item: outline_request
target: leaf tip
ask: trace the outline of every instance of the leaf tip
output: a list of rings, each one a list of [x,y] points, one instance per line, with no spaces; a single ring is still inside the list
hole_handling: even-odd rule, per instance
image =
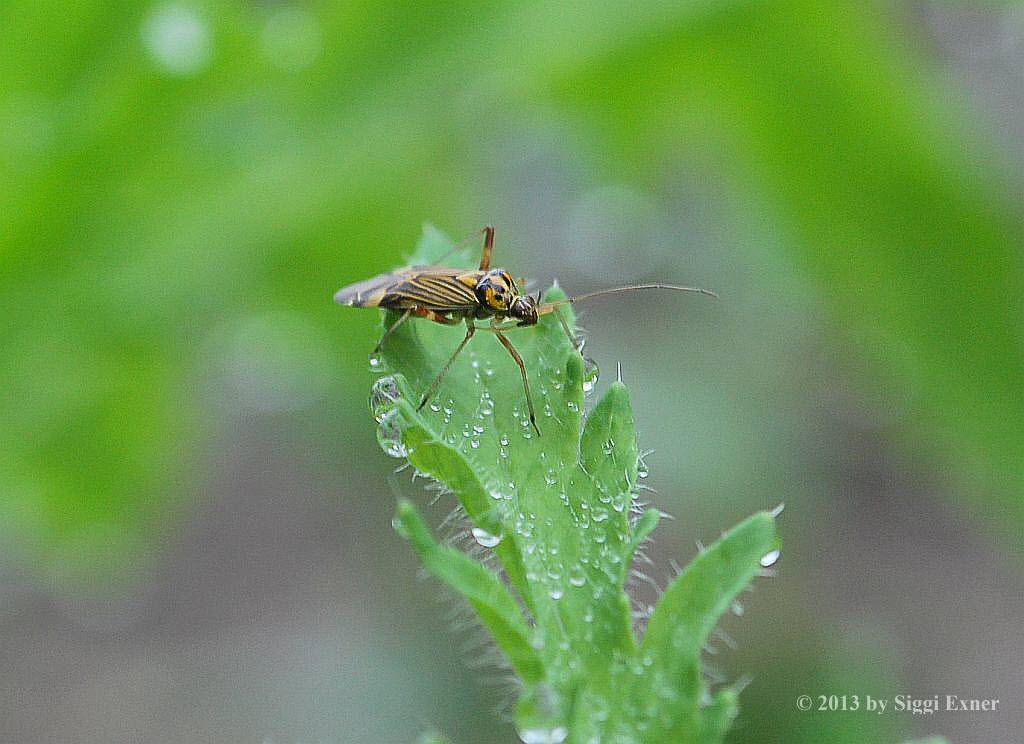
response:
[[[412,539],[418,527],[423,527],[421,519],[415,507],[411,501],[405,498],[400,498],[396,507],[396,513],[392,520],[392,526],[399,535],[405,539]]]

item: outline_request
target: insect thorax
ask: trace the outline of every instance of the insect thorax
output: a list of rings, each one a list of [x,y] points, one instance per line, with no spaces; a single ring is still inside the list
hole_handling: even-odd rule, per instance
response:
[[[492,269],[483,274],[477,282],[475,292],[478,302],[492,314],[507,315],[512,304],[518,296],[518,291],[515,283],[508,271],[501,269]]]

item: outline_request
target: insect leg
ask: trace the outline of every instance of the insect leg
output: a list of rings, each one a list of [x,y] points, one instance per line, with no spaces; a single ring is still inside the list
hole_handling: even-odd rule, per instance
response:
[[[488,225],[483,228],[485,235],[484,245],[479,268],[479,270],[488,270],[490,266],[493,246],[495,229],[492,225]]]
[[[476,329],[471,320],[467,320],[467,332],[464,338],[457,347],[439,373],[424,393],[417,410],[421,410],[434,393],[442,380],[449,370],[453,362],[468,342],[472,337]]]
[[[576,351],[580,351],[582,346],[578,338],[574,336],[563,314],[556,308],[551,308],[550,312],[556,314],[567,337],[570,341]],[[533,324],[525,324],[521,322],[513,322],[503,325],[499,325],[492,322],[491,327],[478,327],[478,330],[483,330],[491,332],[507,331],[523,327],[533,327]]]
[[[462,316],[449,317],[428,309],[419,307],[414,307],[410,309],[414,315],[431,321],[437,323],[445,325],[456,325],[462,321]]]
[[[444,265],[445,260],[455,253],[468,246],[470,242],[474,241],[481,232],[485,232],[487,228],[474,231],[469,235],[461,240],[450,249],[439,257],[431,260],[431,263],[437,265]]]
[[[379,352],[387,338],[403,323],[408,319],[413,312],[415,308],[407,308],[402,314],[393,324],[386,329],[373,350],[372,355],[375,355]]]
[[[509,352],[519,367],[522,377],[529,413],[530,422],[539,437],[541,435],[537,425],[534,407],[529,387],[527,374],[525,366],[521,357],[507,338],[501,331],[496,330],[495,333],[497,338]]]

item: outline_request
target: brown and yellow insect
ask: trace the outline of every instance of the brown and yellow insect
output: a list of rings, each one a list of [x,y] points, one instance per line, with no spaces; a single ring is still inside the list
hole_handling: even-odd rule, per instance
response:
[[[402,313],[385,331],[373,351],[376,355],[390,335],[410,317],[424,318],[445,325],[467,324],[466,334],[421,398],[418,409],[422,408],[431,397],[457,357],[477,330],[491,332],[508,351],[520,369],[531,424],[539,436],[526,367],[521,357],[505,334],[509,329],[537,325],[540,316],[555,312],[573,345],[579,347],[557,306],[605,294],[642,289],[669,289],[718,296],[708,290],[664,284],[642,284],[618,287],[541,304],[540,297],[521,293],[508,270],[490,267],[494,238],[494,226],[487,226],[481,231],[485,237],[478,270],[450,268],[439,266],[409,266],[355,283],[341,289],[333,296],[337,303],[357,307],[380,307]],[[476,325],[481,320],[488,321],[487,325]]]

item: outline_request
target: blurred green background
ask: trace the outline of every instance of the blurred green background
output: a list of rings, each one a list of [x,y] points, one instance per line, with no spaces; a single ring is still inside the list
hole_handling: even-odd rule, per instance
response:
[[[743,616],[727,619],[709,667],[725,679],[750,678],[731,742],[888,742],[938,732],[957,740],[1012,742],[1024,726],[1022,651],[1024,488],[1024,13],[1009,3],[791,1],[342,3],[4,0],[0,15],[0,539],[0,742],[408,742],[432,727],[462,743],[515,741],[514,730],[491,714],[511,699],[503,672],[476,668],[476,635],[451,623],[453,599],[419,577],[415,558],[390,529],[396,491],[426,504],[430,498],[378,450],[366,403],[377,314],[332,305],[336,288],[403,263],[427,219],[458,238],[490,221],[497,226],[496,262],[545,286],[555,278],[574,293],[625,282],[661,280],[713,287],[721,301],[643,293],[581,305],[589,353],[611,378],[618,361],[631,388],[656,505],[677,517],[655,533],[653,578],[662,583],[697,547],[751,512],[785,502],[778,578],[759,582]],[[798,694],[1000,697],[998,713],[800,713]],[[436,525],[453,505],[444,499],[429,509]]]

